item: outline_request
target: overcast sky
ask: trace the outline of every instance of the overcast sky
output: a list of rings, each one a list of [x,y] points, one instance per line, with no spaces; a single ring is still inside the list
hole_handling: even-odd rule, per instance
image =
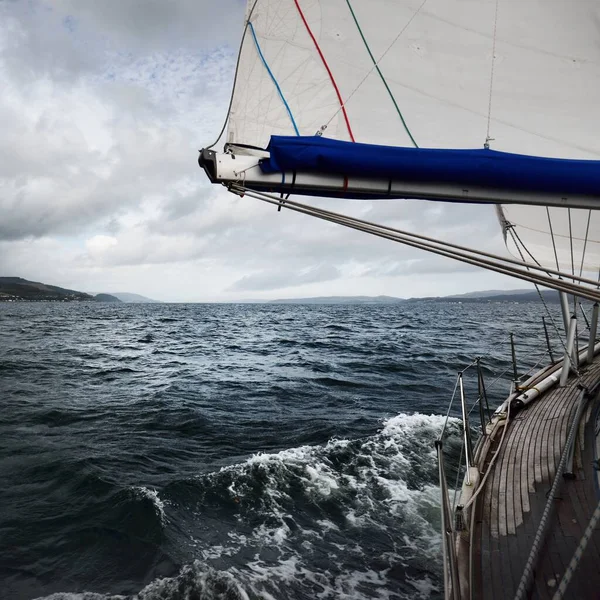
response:
[[[196,162],[198,149],[211,142],[221,128],[229,97],[245,4],[240,0],[45,0],[0,0],[0,275],[16,276],[89,292],[132,292],[167,301],[204,301],[325,295],[384,294],[404,297],[523,287],[519,282],[298,215],[274,209],[249,198],[237,198],[209,184]],[[379,202],[329,201],[326,206],[377,221],[504,253],[499,225],[491,207],[462,206],[410,201]]]

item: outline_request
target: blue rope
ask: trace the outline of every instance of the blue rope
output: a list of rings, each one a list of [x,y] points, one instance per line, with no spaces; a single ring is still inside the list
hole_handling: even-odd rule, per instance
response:
[[[290,118],[296,134],[298,137],[300,134],[290,108],[284,96],[280,87],[266,61],[264,57],[257,39],[253,25],[250,21],[248,25],[254,41],[256,48],[261,60],[269,75],[278,92],[279,96],[283,103],[287,111]]]

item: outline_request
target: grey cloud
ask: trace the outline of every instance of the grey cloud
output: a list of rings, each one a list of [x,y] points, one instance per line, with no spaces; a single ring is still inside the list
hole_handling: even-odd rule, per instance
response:
[[[204,48],[208,48],[220,43],[237,43],[243,22],[244,0],[163,0],[105,0],[101,2],[87,2],[83,3],[79,0],[57,0],[53,3],[65,16],[69,15],[74,17],[76,27],[93,27],[109,36],[130,43],[134,41],[141,47],[152,47],[186,45]]]
[[[288,269],[268,270],[245,276],[234,283],[229,289],[231,291],[254,291],[273,290],[291,287],[296,287],[307,284],[334,280],[341,276],[340,270],[331,265],[322,264],[300,273],[294,273],[294,269]]]
[[[432,275],[446,273],[461,273],[474,272],[479,270],[477,267],[446,258],[438,257],[423,257],[424,252],[416,250],[411,257],[406,257],[403,261],[397,262],[393,262],[385,261],[381,263],[370,264],[361,275],[365,276],[388,277],[414,275]]]
[[[202,192],[176,198],[172,197],[165,201],[160,216],[147,224],[150,231],[167,235],[195,235],[200,240],[210,240],[210,252],[212,256],[232,265],[241,266],[250,270],[259,270],[266,260],[276,266],[284,263],[293,269],[321,261],[323,256],[339,267],[353,263],[361,264],[366,275],[393,276],[419,272],[420,264],[424,273],[453,272],[463,271],[465,267],[448,259],[436,258],[425,261],[426,255],[422,251],[293,213],[277,210],[249,198],[241,199],[214,189],[205,191],[202,187]],[[435,206],[436,210],[423,210],[423,204],[398,202],[388,208],[401,212],[403,205],[410,204],[416,223],[409,223],[412,231],[426,231],[431,235],[462,242],[468,237],[471,243],[484,247],[500,237],[493,210],[474,211],[480,223],[476,228],[464,213],[452,226],[452,206],[448,207],[448,219],[445,206]],[[370,206],[364,203],[360,205],[346,202],[332,208],[344,212],[357,212]],[[377,214],[373,219],[386,224],[386,219]]]
[[[2,51],[4,65],[18,81],[25,82],[46,73],[56,80],[63,81],[96,69],[100,63],[100,57],[95,53],[94,44],[90,38],[86,43],[70,33],[65,25],[64,18],[53,9],[52,5],[40,2],[0,2],[0,47]]]
[[[112,53],[115,58],[133,58],[184,48],[191,54],[204,53],[220,46],[237,46],[243,23],[243,3],[239,0],[221,0],[217,6],[213,0],[105,0],[98,2],[82,2],[78,0],[38,0],[31,2],[0,2],[0,18],[4,24],[0,41],[4,47],[5,61],[15,74],[24,79],[44,73],[63,81],[93,72],[102,72],[107,68],[106,53]]]
[[[117,215],[131,206],[138,205],[142,199],[163,191],[168,185],[188,176],[193,168],[193,150],[186,147],[181,133],[158,127],[151,133],[117,134],[114,145],[105,156],[87,150],[83,144],[68,146],[56,156],[52,153],[52,140],[40,139],[38,151],[30,160],[26,154],[20,157],[13,157],[15,171],[22,174],[15,178],[0,179],[0,206],[3,216],[0,226],[0,239],[13,239],[84,230],[100,219]],[[10,148],[0,146],[0,157],[11,157]]]
[[[218,21],[225,18],[233,29],[231,14],[243,14],[242,5],[232,0],[215,11],[213,3],[179,2],[143,2],[58,2],[0,2],[0,85],[4,90],[0,102],[0,208],[2,212],[0,239],[13,240],[57,234],[81,234],[101,222],[111,222],[111,232],[118,228],[115,218],[157,196],[172,198],[171,206],[176,206],[182,195],[175,190],[184,179],[201,179],[195,157],[203,138],[212,137],[220,125],[231,76],[231,52],[214,50],[215,44],[228,44],[228,29],[219,33]],[[150,38],[154,35],[162,36],[160,45],[137,44],[136,40]],[[180,36],[179,28],[194,30],[199,42]],[[211,22],[201,15],[228,13]],[[197,54],[210,46],[213,51],[210,55]],[[211,99],[201,97],[200,93],[211,93]],[[113,27],[118,34],[114,39],[110,38]],[[168,33],[159,33],[161,22]]]

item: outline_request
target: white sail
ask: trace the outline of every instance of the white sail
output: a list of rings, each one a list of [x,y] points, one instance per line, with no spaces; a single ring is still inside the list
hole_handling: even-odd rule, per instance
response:
[[[314,135],[318,132],[329,138],[375,144],[435,148],[481,148],[489,131],[493,150],[560,158],[600,159],[597,105],[600,89],[600,2],[589,0],[250,0],[247,13],[249,17],[228,125],[227,142],[266,148],[271,135]],[[600,266],[600,215],[595,211],[502,204],[500,212],[510,252],[547,265],[564,269],[597,273]]]
[[[577,275],[586,274],[590,277],[598,278],[600,265],[600,211],[582,210],[551,207],[546,209],[531,206],[527,207],[516,205],[503,205],[501,221],[505,227],[505,239],[508,249],[514,256],[531,262],[535,259],[546,266]]]

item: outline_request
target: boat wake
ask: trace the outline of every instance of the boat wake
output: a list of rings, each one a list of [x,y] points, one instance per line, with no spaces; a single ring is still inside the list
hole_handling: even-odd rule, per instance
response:
[[[134,493],[152,503],[165,528],[164,552],[183,565],[177,576],[155,580],[132,597],[89,594],[54,594],[46,600],[102,600],[126,598],[138,600],[217,599],[342,598],[434,598],[442,595],[439,523],[439,489],[437,485],[437,463],[433,444],[443,425],[444,417],[401,414],[386,421],[378,434],[357,440],[334,439],[322,446],[303,446],[269,454],[258,454],[241,463],[223,467],[218,471],[171,483],[158,491],[138,487]],[[460,433],[458,420],[449,420],[450,443],[459,449]]]

